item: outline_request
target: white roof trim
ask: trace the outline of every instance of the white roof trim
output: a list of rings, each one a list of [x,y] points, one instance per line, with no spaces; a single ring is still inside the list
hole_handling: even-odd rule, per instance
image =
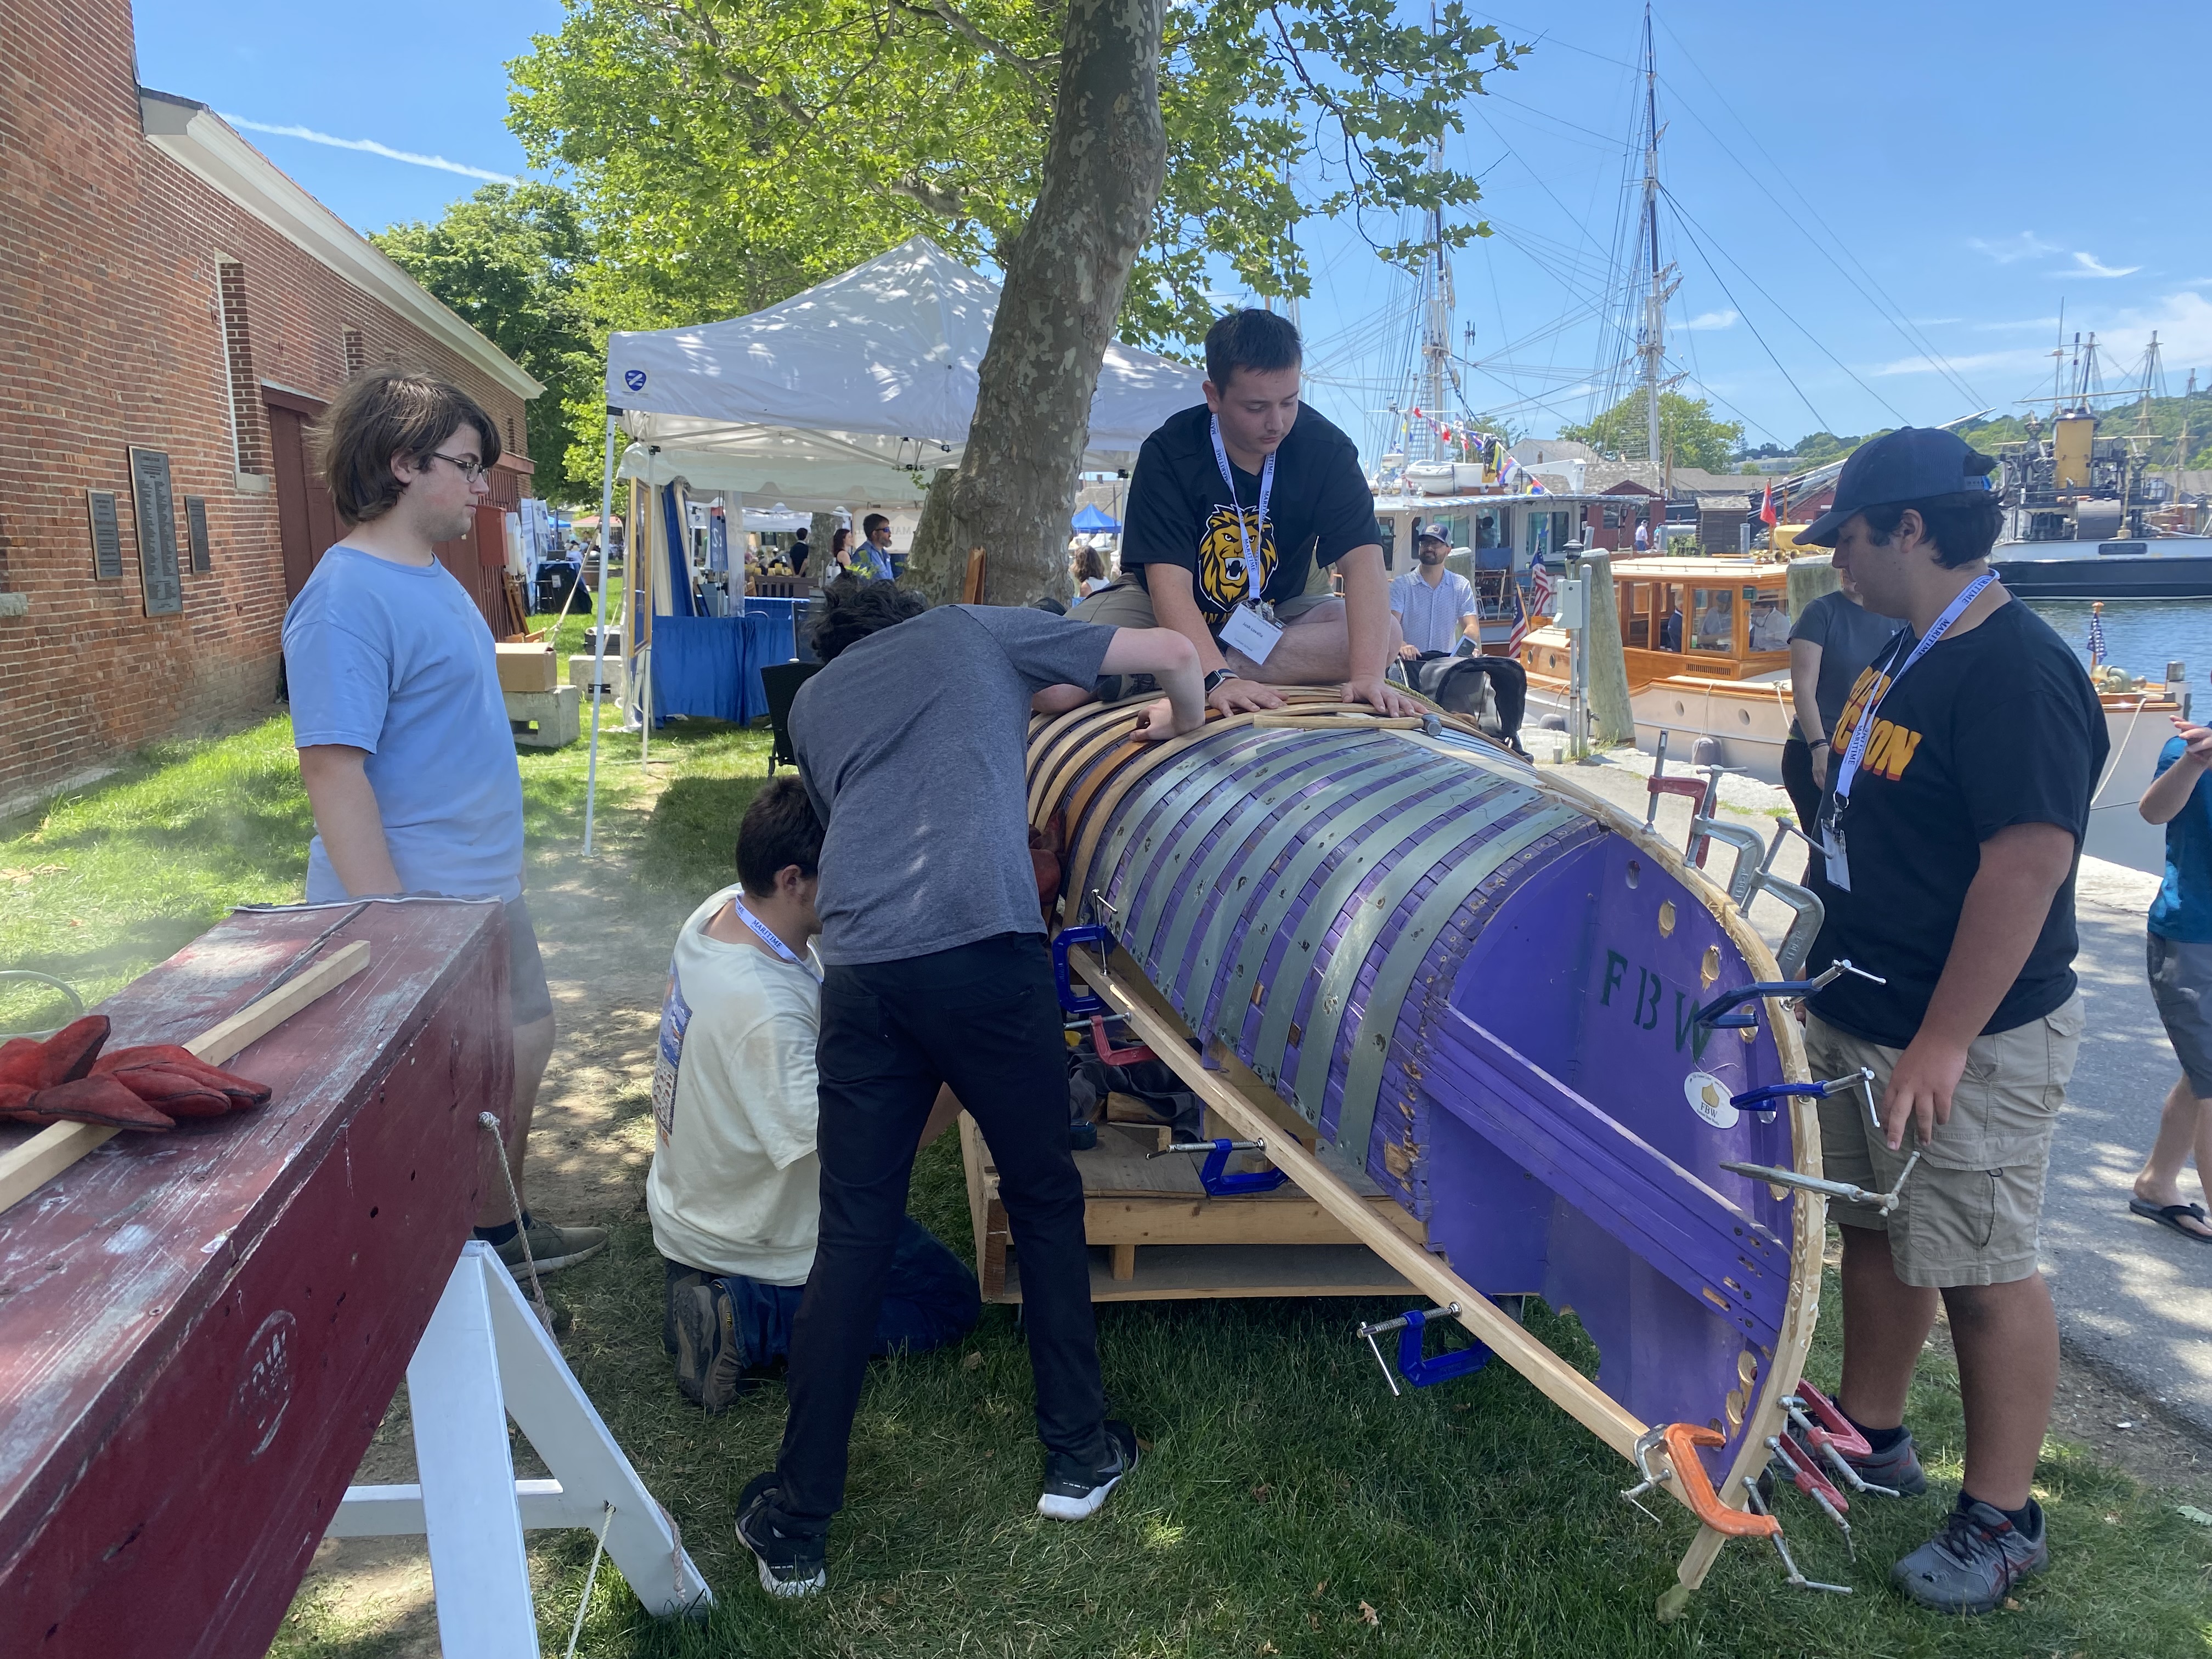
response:
[[[399,266],[276,167],[204,105],[140,88],[142,124],[149,141],[193,175],[265,223],[313,258],[452,348],[506,388],[528,400],[545,388],[494,344],[419,285]]]

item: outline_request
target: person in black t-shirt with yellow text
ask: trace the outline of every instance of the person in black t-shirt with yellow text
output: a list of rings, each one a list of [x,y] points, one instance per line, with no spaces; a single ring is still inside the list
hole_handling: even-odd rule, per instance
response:
[[[2084,1026],[2075,975],[2074,875],[2093,790],[2109,747],[2100,704],[2069,647],[1993,580],[1985,562],[2002,520],[1987,459],[1942,430],[1905,428],[1861,447],[1843,467],[1833,507],[1800,538],[1832,549],[1869,611],[1908,624],[1858,677],[1832,733],[1831,794],[1818,830],[1827,863],[1826,920],[1810,965],[1847,960],[1856,967],[1811,998],[1804,1040],[1816,1079],[1875,1071],[1876,1124],[1858,1090],[1838,1092],[1820,1105],[1823,1164],[1829,1178],[1899,1195],[1893,1212],[1838,1202],[1830,1212],[1842,1226],[1844,1346],[1838,1405],[1867,1435],[1873,1455],[1855,1462],[1867,1480],[1913,1495],[1927,1486],[1903,1418],[1913,1370],[1942,1300],[1954,1337],[1966,1415],[1965,1480],[1942,1531],[1894,1565],[1892,1579],[1908,1597],[1946,1612],[1981,1613],[2002,1604],[2012,1583],[2048,1565],[2044,1517],[2030,1491],[2056,1385],[2059,1345],[2052,1302],[2037,1268],[2037,1228],[2053,1131]]]
[[[1283,316],[1250,308],[1225,314],[1207,333],[1206,404],[1174,415],[1145,441],[1131,480],[1121,552],[1121,580],[1076,605],[1071,617],[1117,627],[1169,627],[1192,641],[1205,671],[1208,706],[1224,714],[1280,708],[1284,701],[1273,686],[1340,684],[1346,702],[1363,702],[1386,714],[1413,714],[1418,705],[1383,678],[1399,647],[1370,492],[1350,438],[1299,400],[1302,348],[1297,329]],[[1053,713],[1085,701],[1091,690],[1068,687],[1042,694],[1037,707]],[[1107,682],[1097,691],[1109,698],[1144,689]],[[1342,598],[1330,593],[1330,572],[1342,577]]]

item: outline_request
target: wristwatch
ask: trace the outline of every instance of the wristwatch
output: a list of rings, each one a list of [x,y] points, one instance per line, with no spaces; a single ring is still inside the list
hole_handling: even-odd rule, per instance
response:
[[[1224,667],[1210,672],[1205,676],[1203,684],[1204,693],[1208,696],[1221,684],[1229,680],[1239,678],[1232,669]]]

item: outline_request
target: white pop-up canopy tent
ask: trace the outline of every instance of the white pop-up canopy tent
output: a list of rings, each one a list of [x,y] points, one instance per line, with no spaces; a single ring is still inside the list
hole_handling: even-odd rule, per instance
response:
[[[664,331],[617,332],[610,339],[605,392],[611,410],[603,511],[611,512],[617,431],[628,439],[618,471],[657,490],[680,478],[693,490],[725,493],[755,508],[773,504],[796,510],[919,506],[934,471],[959,463],[978,398],[980,370],[1001,295],[999,287],[920,236],[765,311],[722,322]],[[1093,398],[1084,471],[1112,471],[1132,465],[1142,441],[1171,414],[1201,401],[1200,370],[1117,342],[1108,344]],[[594,695],[583,851],[592,854],[600,702]],[[602,597],[593,684],[605,684],[605,618]],[[649,511],[637,545],[650,544]]]
[[[625,477],[684,478],[694,487],[798,507],[919,504],[932,471],[959,462],[977,398],[978,374],[1000,296],[999,287],[920,236],[765,311],[716,324],[653,331],[616,332],[610,340],[605,399],[623,411],[629,443],[620,469]],[[1109,471],[1130,465],[1143,440],[1170,415],[1201,400],[1200,370],[1115,342],[1108,346],[1093,400],[1085,470]]]

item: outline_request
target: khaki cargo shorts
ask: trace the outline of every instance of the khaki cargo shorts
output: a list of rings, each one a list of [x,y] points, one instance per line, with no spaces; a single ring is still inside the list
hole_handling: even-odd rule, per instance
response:
[[[1151,628],[1158,626],[1147,589],[1136,578],[1124,577],[1077,603],[1068,612],[1070,619],[1121,628]],[[1274,604],[1275,616],[1286,625],[1308,617],[1326,604],[1342,605],[1328,590],[1329,571],[1317,565],[1310,574],[1307,592]]]
[[[2039,1215],[2055,1122],[2077,1056],[2085,1019],[2079,994],[2047,1017],[1973,1042],[1950,1114],[1904,1187],[1899,1207],[1887,1217],[1865,1206],[1831,1200],[1830,1213],[1840,1224],[1887,1231],[1897,1277],[1906,1284],[1935,1288],[2007,1283],[2027,1278],[2036,1270]],[[1869,1120],[1863,1095],[1854,1088],[1822,1099],[1819,1109],[1825,1176],[1871,1190],[1888,1191],[1905,1166],[1906,1152],[1892,1152]],[[1900,1051],[1850,1036],[1808,1012],[1803,1040],[1814,1077],[1828,1079],[1870,1066],[1879,1105]]]

